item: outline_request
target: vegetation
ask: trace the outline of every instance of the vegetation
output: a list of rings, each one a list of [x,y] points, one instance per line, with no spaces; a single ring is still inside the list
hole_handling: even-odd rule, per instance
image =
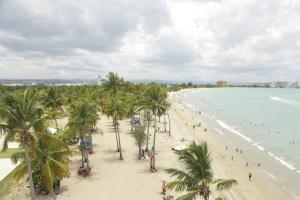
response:
[[[70,108],[69,115],[69,119],[68,126],[70,130],[78,135],[80,139],[80,148],[82,159],[81,163],[81,168],[85,168],[88,172],[90,169],[89,165],[88,150],[88,143],[91,142],[91,134],[93,126],[97,118],[97,110],[94,105],[84,100],[72,104]],[[86,164],[86,169],[85,166],[85,162]]]
[[[172,190],[179,192],[185,192],[187,193],[176,199],[181,200],[191,200],[196,199],[199,197],[208,200],[211,194],[211,187],[215,185],[217,191],[227,190],[231,188],[237,181],[233,179],[214,179],[211,165],[212,161],[211,154],[207,146],[206,142],[199,144],[194,143],[190,144],[187,149],[176,151],[176,153],[179,157],[179,161],[183,164],[183,169],[178,169],[172,168],[166,169],[167,173],[171,174],[172,177],[176,177],[176,180],[168,183],[167,187]]]
[[[142,155],[142,146],[144,145],[147,135],[145,133],[145,127],[143,126],[136,126],[133,131],[132,134],[133,138],[134,137],[136,145],[137,145],[139,151],[138,152],[138,159],[141,159]]]
[[[64,178],[69,176],[69,160],[70,152],[68,146],[64,142],[53,136],[48,134],[41,134],[35,137],[34,145],[31,150],[31,161],[33,172],[33,180],[35,188],[36,189],[47,191],[52,194],[53,199],[56,199],[56,195],[54,190],[57,183],[58,183]],[[20,180],[26,173],[26,163],[24,159],[24,151],[22,152],[17,152],[11,156],[12,160],[16,163],[18,161],[22,161],[16,168],[13,172],[12,175],[16,180]]]
[[[71,86],[49,86],[45,85],[25,86],[4,86],[0,85],[0,134],[5,133],[5,138],[3,151],[0,156],[7,157],[11,157],[12,160],[22,162],[8,177],[18,180],[25,176],[28,176],[31,198],[36,199],[35,194],[41,190],[46,190],[52,194],[53,199],[56,199],[55,185],[70,174],[69,161],[71,154],[68,145],[75,145],[80,141],[79,146],[81,154],[81,164],[80,169],[90,170],[89,161],[89,153],[92,148],[92,133],[97,129],[96,124],[99,119],[99,113],[104,114],[111,118],[118,152],[120,160],[124,159],[123,154],[122,143],[120,131],[120,122],[125,123],[129,120],[132,126],[131,133],[139,150],[139,158],[141,158],[141,150],[145,144],[148,152],[151,140],[153,153],[155,153],[156,143],[157,125],[163,117],[165,123],[168,115],[168,110],[170,106],[167,100],[167,95],[168,89],[166,85],[152,84],[136,84],[126,81],[115,73],[109,73],[101,86],[93,85]],[[7,149],[7,145],[9,141],[15,141],[20,142],[20,149]],[[66,127],[59,126],[59,120],[65,116],[68,120]],[[53,123],[58,132],[52,135],[49,129]],[[170,123],[168,132],[170,133]]]
[[[37,100],[37,95],[35,91],[26,89],[22,94],[12,94],[8,95],[5,99],[4,104],[0,109],[0,116],[3,122],[1,127],[7,129],[7,135],[4,141],[3,151],[7,151],[7,145],[8,141],[14,138],[18,137],[21,145],[24,149],[25,158],[27,170],[31,191],[31,198],[35,200],[35,193],[33,180],[32,175],[32,169],[30,153],[30,149],[33,149],[35,144],[34,141],[34,136],[39,132],[44,132],[45,128],[44,123],[47,116],[44,116],[43,108],[42,108]]]

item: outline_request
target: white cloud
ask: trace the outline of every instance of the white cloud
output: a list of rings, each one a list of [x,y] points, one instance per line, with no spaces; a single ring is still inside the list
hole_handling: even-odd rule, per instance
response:
[[[208,81],[209,80],[225,79],[241,81],[297,80],[300,74],[300,1],[294,0],[183,0],[167,0],[153,2],[145,0],[116,0],[106,1],[102,0],[74,1],[68,0],[64,1],[56,0],[51,1],[41,0],[1,0],[0,5],[0,78],[95,78],[97,73],[104,74],[110,71],[115,71],[130,79],[151,79]]]

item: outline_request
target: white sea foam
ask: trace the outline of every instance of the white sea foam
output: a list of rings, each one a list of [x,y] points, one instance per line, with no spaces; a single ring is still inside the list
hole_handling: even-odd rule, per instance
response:
[[[215,129],[220,135],[224,135],[224,132],[223,131],[219,129],[214,127],[214,131]]]
[[[259,144],[261,143],[253,143],[252,145],[256,147],[258,147],[256,148],[262,151],[266,150],[265,149],[262,145]]]
[[[283,165],[291,170],[296,170],[296,169],[292,164],[287,162],[288,161],[285,161],[283,157],[279,157],[274,155],[273,153],[269,152],[268,153],[269,157],[270,156],[279,162]]]
[[[244,135],[238,131],[231,127],[227,124],[224,122],[220,120],[216,119],[216,122],[223,128],[241,137],[245,140],[251,143],[253,142],[252,139]]]
[[[283,98],[274,96],[271,96],[270,98],[271,100],[287,104],[289,105],[300,106],[300,102],[298,102],[296,101]]]
[[[192,109],[193,107],[193,106],[187,103],[186,104],[187,106]]]

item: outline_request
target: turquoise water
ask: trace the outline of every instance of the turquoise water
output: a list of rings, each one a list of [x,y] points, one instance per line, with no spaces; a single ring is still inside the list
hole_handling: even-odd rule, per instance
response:
[[[202,114],[215,123],[215,129],[222,134],[230,133],[231,135],[240,139],[248,143],[250,148],[274,161],[273,168],[275,172],[270,169],[270,173],[274,174],[287,184],[291,180],[298,190],[293,192],[299,196],[300,183],[300,89],[294,89],[257,88],[219,88],[217,89],[201,89],[179,93],[179,98],[191,109],[196,110],[200,110]]]

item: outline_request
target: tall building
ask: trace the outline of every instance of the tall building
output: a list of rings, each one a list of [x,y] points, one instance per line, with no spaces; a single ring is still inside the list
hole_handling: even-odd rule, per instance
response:
[[[101,85],[102,82],[100,81],[102,81],[101,76],[102,75],[98,75],[97,80],[97,84],[100,85]]]
[[[219,80],[221,81],[217,81],[217,86],[220,87],[227,87],[228,85],[227,81]]]

